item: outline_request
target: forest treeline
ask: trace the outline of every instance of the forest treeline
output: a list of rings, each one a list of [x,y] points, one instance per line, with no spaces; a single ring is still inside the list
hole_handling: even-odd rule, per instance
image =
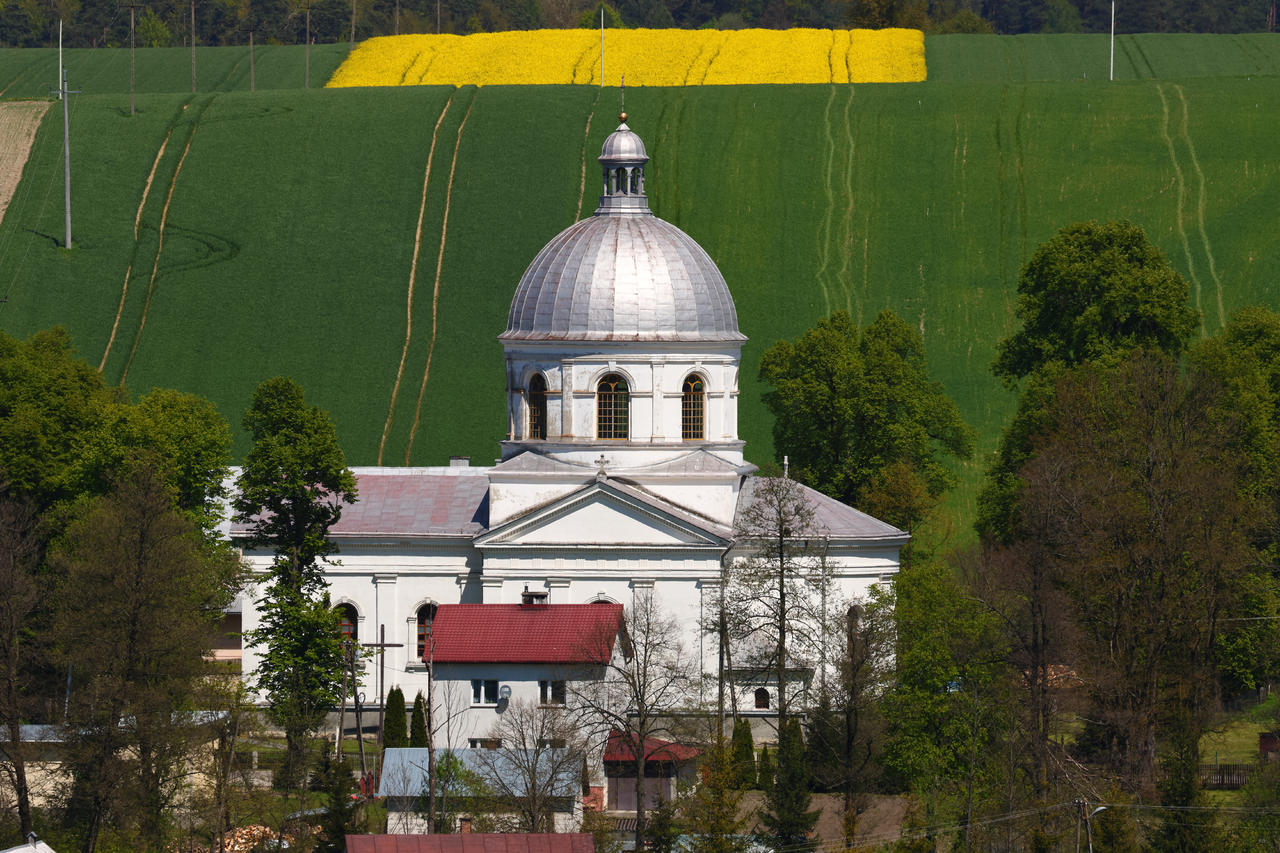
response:
[[[524,29],[598,26],[603,5],[607,26],[663,28],[911,27],[930,33],[1096,33],[1110,30],[1111,5],[1103,0],[618,0],[607,4],[596,0],[329,0],[157,0],[136,7],[135,39],[140,47],[190,46],[193,29],[196,45],[243,45],[253,36],[258,44],[303,44],[308,34],[315,43],[341,42],[353,36],[358,39],[401,33],[469,33]],[[48,47],[57,45],[59,20],[63,22],[66,47],[119,47],[129,44],[130,7],[115,0],[3,0],[0,4],[0,47]],[[1121,33],[1224,33],[1275,30],[1277,0],[1247,0],[1243,2],[1176,0],[1166,3],[1142,0],[1117,5],[1116,26]]]

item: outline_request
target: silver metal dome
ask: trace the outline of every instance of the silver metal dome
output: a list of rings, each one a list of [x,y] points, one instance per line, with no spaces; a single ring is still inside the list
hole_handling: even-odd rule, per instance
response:
[[[688,234],[651,214],[644,191],[644,164],[648,159],[642,139],[628,128],[624,121],[605,141],[599,160],[603,168],[604,191],[594,215],[567,228],[547,244],[524,273],[514,296],[502,341],[539,340],[588,341],[746,341],[738,329],[735,306],[725,280],[708,254]]]
[[[682,230],[648,213],[641,215],[605,210],[564,230],[545,246],[522,277],[511,306],[507,330],[499,340],[630,341],[746,341],[738,329],[735,307],[725,280],[707,253]]]
[[[599,161],[611,165],[637,164],[641,165],[649,160],[648,156],[641,138],[628,127],[624,120],[615,131],[607,137],[603,145]]]

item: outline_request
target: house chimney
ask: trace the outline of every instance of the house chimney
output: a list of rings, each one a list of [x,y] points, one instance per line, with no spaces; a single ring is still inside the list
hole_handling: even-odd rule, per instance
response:
[[[526,584],[521,595],[521,606],[546,605],[548,593],[544,591],[530,591],[527,584]]]

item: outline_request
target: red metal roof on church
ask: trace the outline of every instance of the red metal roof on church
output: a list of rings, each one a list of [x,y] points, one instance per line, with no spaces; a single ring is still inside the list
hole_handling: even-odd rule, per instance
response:
[[[595,853],[594,838],[587,833],[564,834],[476,834],[415,835],[346,835],[346,848],[349,853]]]
[[[544,663],[559,664],[606,663],[611,655],[622,617],[622,605],[608,603],[533,605],[507,604],[445,604],[438,607],[432,626],[435,663]]]

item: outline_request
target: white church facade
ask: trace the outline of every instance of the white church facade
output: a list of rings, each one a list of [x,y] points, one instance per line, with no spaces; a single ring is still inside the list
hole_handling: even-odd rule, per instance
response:
[[[737,427],[738,377],[742,335],[729,288],[713,261],[691,237],[650,213],[644,183],[645,147],[624,121],[602,146],[603,194],[594,215],[559,233],[535,258],[516,288],[506,329],[500,336],[506,363],[507,435],[497,464],[422,468],[354,467],[360,496],[330,533],[341,551],[326,569],[332,601],[359,642],[399,643],[385,652],[386,687],[398,684],[409,698],[427,687],[426,638],[439,605],[517,605],[530,599],[551,605],[608,602],[626,606],[650,593],[683,627],[685,645],[704,673],[716,674],[717,646],[699,627],[717,606],[723,565],[741,553],[734,522],[754,497],[754,466],[745,461]],[[854,600],[895,573],[907,533],[806,488],[840,598]],[[251,585],[243,594],[242,631],[259,626],[253,602],[262,592]],[[370,703],[377,703],[376,660],[366,664],[363,692]],[[246,549],[244,557],[258,571],[270,566],[271,554]],[[251,675],[258,656],[245,648],[242,670]]]

